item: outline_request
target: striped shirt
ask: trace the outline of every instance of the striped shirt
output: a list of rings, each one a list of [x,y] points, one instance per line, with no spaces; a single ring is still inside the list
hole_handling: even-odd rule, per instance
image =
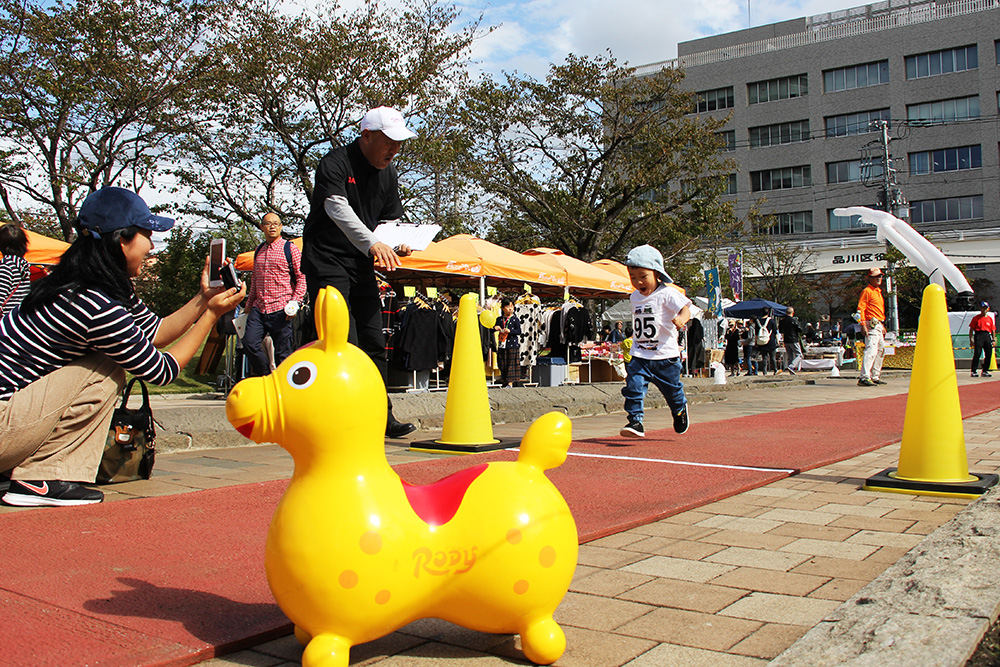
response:
[[[0,301],[3,305],[1,316],[12,310],[27,296],[30,286],[30,268],[28,263],[21,257],[14,255],[7,255],[0,262]]]
[[[132,374],[156,385],[167,385],[179,375],[179,365],[172,355],[158,351],[152,342],[162,321],[136,297],[130,305],[109,299],[101,290],[90,288],[74,296],[61,296],[54,301],[29,313],[24,313],[19,309],[0,319],[0,400],[9,399],[15,391],[89,353],[100,352],[111,358]]]

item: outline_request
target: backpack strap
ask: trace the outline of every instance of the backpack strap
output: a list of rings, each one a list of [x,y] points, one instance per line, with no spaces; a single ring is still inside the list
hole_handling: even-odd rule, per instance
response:
[[[297,276],[293,264],[291,248],[291,242],[286,239],[285,241],[284,250],[286,261],[290,276],[291,284],[294,289],[297,285]]]

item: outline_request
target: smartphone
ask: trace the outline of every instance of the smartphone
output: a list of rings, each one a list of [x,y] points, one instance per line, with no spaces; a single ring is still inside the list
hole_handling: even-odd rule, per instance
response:
[[[221,276],[223,284],[227,288],[234,288],[239,289],[241,286],[241,282],[238,277],[233,263],[231,262],[224,265],[221,269]]]
[[[210,247],[209,287],[223,287],[224,283],[222,278],[221,271],[226,255],[226,243],[225,239],[212,239]]]

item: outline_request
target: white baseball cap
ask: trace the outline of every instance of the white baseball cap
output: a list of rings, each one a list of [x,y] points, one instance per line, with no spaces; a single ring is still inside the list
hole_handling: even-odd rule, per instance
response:
[[[369,110],[361,121],[361,130],[381,131],[392,140],[399,141],[404,141],[418,135],[406,127],[405,121],[399,111],[389,107],[383,106]]]

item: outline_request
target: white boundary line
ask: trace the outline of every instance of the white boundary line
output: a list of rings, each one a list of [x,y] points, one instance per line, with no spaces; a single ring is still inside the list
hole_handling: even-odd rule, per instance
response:
[[[753,471],[770,472],[780,472],[790,474],[795,474],[795,469],[787,469],[763,467],[742,466],[736,465],[704,463],[663,459],[606,455],[602,454],[593,454],[574,452],[568,452],[567,455],[580,457],[610,459],[615,460],[660,463],[665,463],[698,467],[716,468]],[[509,451],[520,451],[520,448],[510,448]]]

